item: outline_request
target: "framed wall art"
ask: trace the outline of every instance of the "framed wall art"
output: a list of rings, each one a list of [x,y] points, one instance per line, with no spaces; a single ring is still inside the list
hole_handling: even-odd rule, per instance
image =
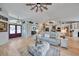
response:
[[[5,22],[0,21],[0,32],[6,32],[7,30],[7,23]]]

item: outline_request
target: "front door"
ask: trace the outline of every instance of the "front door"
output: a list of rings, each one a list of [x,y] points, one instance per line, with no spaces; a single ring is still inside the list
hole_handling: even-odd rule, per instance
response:
[[[9,38],[12,38],[21,37],[22,31],[22,27],[23,26],[19,25],[10,24],[9,27]]]

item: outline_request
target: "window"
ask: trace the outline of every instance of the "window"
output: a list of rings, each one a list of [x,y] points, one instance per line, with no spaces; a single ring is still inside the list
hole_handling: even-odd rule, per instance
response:
[[[10,25],[10,34],[15,34],[15,25]]]
[[[21,26],[17,26],[17,33],[21,33]]]

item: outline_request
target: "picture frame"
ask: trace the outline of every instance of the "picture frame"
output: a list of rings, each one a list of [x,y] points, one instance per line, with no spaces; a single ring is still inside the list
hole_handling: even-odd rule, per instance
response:
[[[7,30],[7,23],[5,22],[0,21],[0,32],[6,32]]]

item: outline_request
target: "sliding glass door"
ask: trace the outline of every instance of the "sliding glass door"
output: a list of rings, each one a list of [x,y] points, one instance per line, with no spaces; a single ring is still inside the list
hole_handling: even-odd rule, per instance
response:
[[[9,27],[9,38],[12,38],[21,37],[22,31],[22,26],[20,25],[16,25],[10,24]]]

